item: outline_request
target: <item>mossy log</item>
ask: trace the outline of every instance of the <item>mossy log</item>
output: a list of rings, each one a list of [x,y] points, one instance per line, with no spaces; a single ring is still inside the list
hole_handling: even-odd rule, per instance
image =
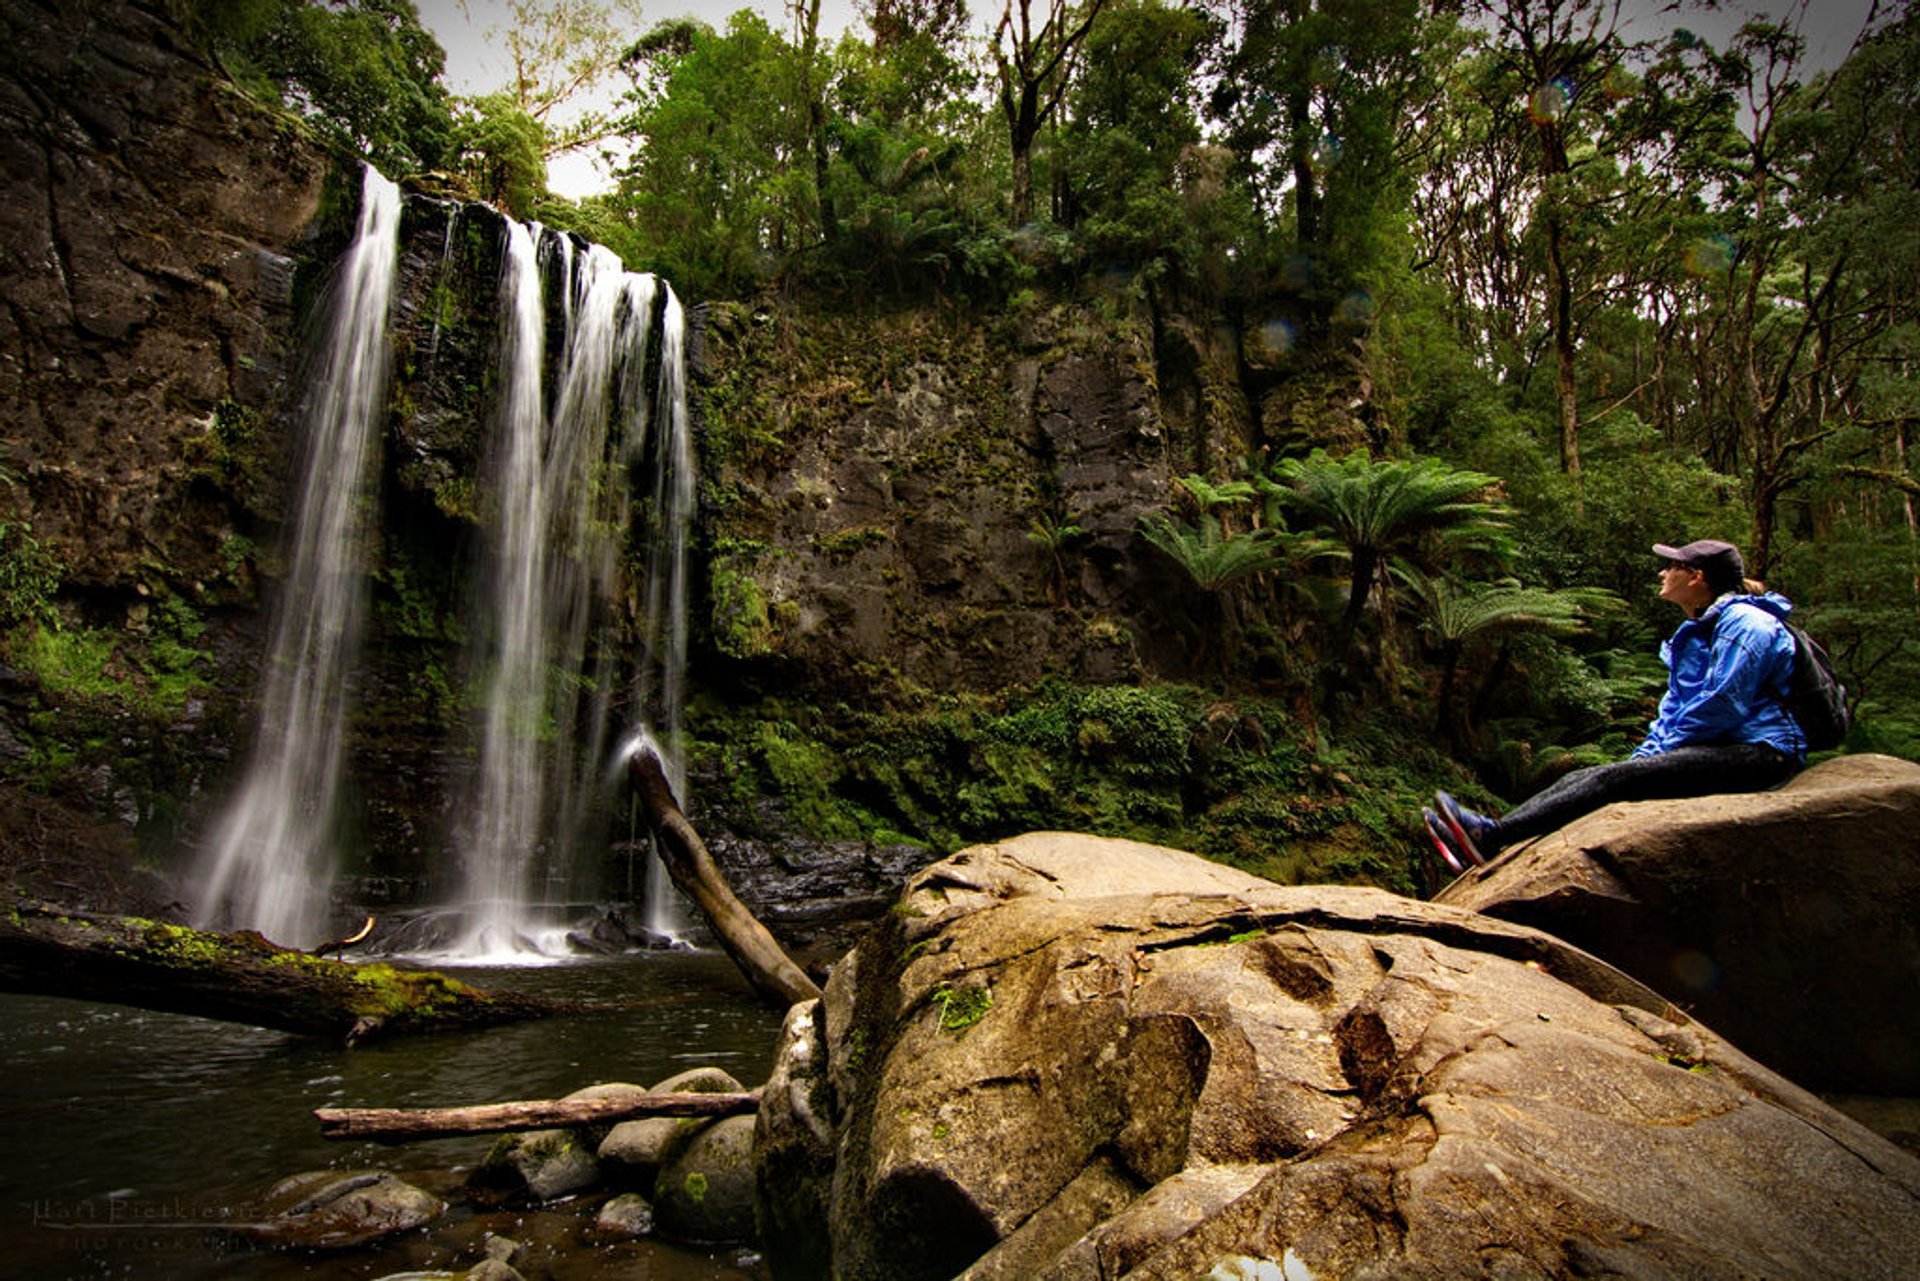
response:
[[[415,1140],[606,1124],[647,1117],[720,1117],[754,1112],[759,1104],[760,1090],[741,1092],[689,1093],[643,1093],[624,1096],[553,1100],[534,1100],[430,1109],[326,1108],[313,1111],[325,1138],[400,1143]]]
[[[75,998],[167,1011],[334,1039],[351,1045],[376,1035],[494,1025],[585,1008],[575,1003],[476,988],[438,973],[379,964],[351,964],[276,947],[256,933],[217,934],[142,918],[84,914],[42,903],[14,901],[0,913],[0,990]]]
[[[630,776],[670,877],[704,915],[724,948],[759,994],[782,1007],[820,996],[820,989],[786,953],[761,922],[733,894],[698,833],[681,810],[658,754],[646,743],[635,752],[629,763]]]

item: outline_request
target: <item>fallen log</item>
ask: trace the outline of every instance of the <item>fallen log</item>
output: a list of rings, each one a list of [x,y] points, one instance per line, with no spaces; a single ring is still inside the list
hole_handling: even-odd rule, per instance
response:
[[[629,771],[669,875],[707,919],[724,948],[759,994],[782,1007],[821,996],[819,988],[779,945],[762,923],[741,903],[724,880],[703,841],[679,807],[661,761],[650,742],[643,742],[630,758]]]
[[[39,902],[11,902],[0,913],[0,991],[68,997],[185,1014],[334,1039],[350,1046],[377,1035],[430,1030],[483,1027],[590,1008],[581,1004],[474,987],[438,973],[383,964],[350,964],[277,947],[254,932],[219,934],[142,918],[87,914]]]
[[[368,1140],[390,1144],[429,1139],[612,1123],[646,1117],[720,1117],[757,1111],[760,1090],[734,1093],[655,1093],[574,1100],[537,1100],[429,1109],[325,1108],[313,1110],[325,1139]]]

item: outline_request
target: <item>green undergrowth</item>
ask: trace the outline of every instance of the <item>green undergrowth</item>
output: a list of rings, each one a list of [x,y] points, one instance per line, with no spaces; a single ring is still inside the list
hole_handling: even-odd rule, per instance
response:
[[[183,599],[172,597],[130,608],[126,627],[94,627],[52,619],[18,626],[0,639],[0,651],[9,663],[32,674],[46,696],[82,715],[90,710],[164,721],[181,713],[190,697],[207,690],[211,668],[209,655],[199,647],[206,624]]]
[[[924,695],[911,705],[880,711],[767,700],[747,706],[699,702],[689,716],[693,750],[724,793],[701,798],[746,829],[781,821],[815,838],[918,843],[942,852],[1031,830],[1070,830],[1184,848],[1283,883],[1368,883],[1404,892],[1419,890],[1414,858],[1419,808],[1435,786],[1458,787],[1458,772],[1420,735],[1370,723],[1332,735],[1302,722],[1283,702],[1257,697],[1227,698],[1186,685],[1087,686],[1057,680],[989,695]],[[762,797],[775,799],[780,819],[766,819]]]

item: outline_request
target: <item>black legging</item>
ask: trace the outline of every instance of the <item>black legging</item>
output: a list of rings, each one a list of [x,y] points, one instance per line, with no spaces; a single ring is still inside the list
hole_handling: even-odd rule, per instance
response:
[[[1759,743],[1705,746],[1684,746],[1656,754],[1578,770],[1567,774],[1502,817],[1479,843],[1489,858],[1497,849],[1553,831],[1611,802],[1665,799],[1765,790],[1786,780],[1799,770],[1799,763],[1789,754]]]

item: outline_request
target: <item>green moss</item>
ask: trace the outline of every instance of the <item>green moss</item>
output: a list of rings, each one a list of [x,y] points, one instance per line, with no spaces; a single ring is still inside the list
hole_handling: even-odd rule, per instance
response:
[[[933,993],[931,999],[940,1010],[938,1022],[941,1029],[961,1034],[982,1020],[994,1003],[989,987],[981,987],[940,988]]]
[[[715,645],[722,653],[735,658],[757,658],[772,652],[774,629],[766,594],[750,571],[736,562],[715,562],[710,573],[712,608],[711,626]]]
[[[704,1174],[696,1171],[686,1175],[683,1181],[683,1189],[688,1199],[696,1205],[703,1203],[708,1191],[708,1180]]]
[[[60,563],[33,535],[32,525],[22,522],[0,522],[0,630],[30,621],[52,621],[53,604],[64,570]]]
[[[888,542],[892,536],[887,530],[873,526],[854,526],[818,536],[814,540],[817,550],[830,558],[845,559],[863,549]]]
[[[219,936],[176,925],[137,918],[129,918],[128,924],[139,933],[144,955],[165,964],[191,968],[202,968],[216,965],[231,958],[234,954],[232,945]]]

